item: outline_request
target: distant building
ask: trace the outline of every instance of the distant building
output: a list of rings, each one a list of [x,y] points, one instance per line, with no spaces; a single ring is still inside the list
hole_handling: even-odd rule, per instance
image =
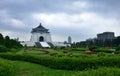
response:
[[[90,38],[85,40],[87,41],[82,41],[77,44],[80,46],[88,46],[86,47],[93,45],[97,46],[95,45],[100,46],[110,46],[112,42],[112,41],[115,37],[114,32],[105,32],[97,34],[97,38]]]
[[[113,40],[111,39],[115,38],[114,32],[102,32],[104,33],[97,34],[97,39],[100,40],[104,40],[102,41],[109,40]]]
[[[72,39],[71,36],[68,36],[68,43],[71,44],[72,43]]]

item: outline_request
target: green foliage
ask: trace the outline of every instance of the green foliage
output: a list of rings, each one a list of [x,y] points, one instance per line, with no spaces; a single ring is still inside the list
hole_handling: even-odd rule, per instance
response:
[[[114,52],[114,51],[107,49],[102,48],[98,48],[93,50],[95,51],[93,52],[99,52],[110,53]]]
[[[11,48],[12,44],[11,44],[9,36],[5,36],[5,45],[7,48]]]
[[[116,49],[116,51],[120,51],[120,44]]]
[[[107,55],[106,53],[102,52],[101,51],[98,55],[98,57],[103,57]]]
[[[91,57],[92,58],[86,57],[77,58],[73,57],[74,58],[68,57],[63,57],[65,56],[61,57],[57,57],[45,56],[33,55],[25,54],[21,55],[23,54],[11,54],[7,53],[7,54],[2,53],[1,52],[0,57],[12,60],[18,60],[30,62],[39,64],[52,68],[59,69],[74,70],[84,70],[92,68],[97,68],[102,66],[105,67],[103,66],[108,67],[120,67],[120,58],[119,54],[118,56],[105,56]]]
[[[3,45],[0,45],[0,52],[6,52],[10,50]]]
[[[95,46],[90,46],[89,49],[90,50],[94,52],[98,52],[111,53],[115,51],[113,51],[108,49],[102,48]]]
[[[0,32],[0,45],[4,45],[4,38],[2,34]]]
[[[120,36],[119,36],[117,37],[113,40],[114,47],[115,46],[119,46],[120,44]]]
[[[67,47],[69,48],[65,48],[65,50],[74,51],[85,51],[89,49],[85,48],[77,48]]]
[[[9,52],[15,53],[19,51],[20,50],[22,49],[17,48],[19,49],[13,48],[11,48]]]
[[[93,51],[99,47],[96,46],[89,46],[89,50]]]
[[[0,46],[1,48],[0,48],[0,52],[6,52],[6,51],[10,51],[8,49],[15,48],[15,49],[21,48],[22,46],[18,41],[14,40],[13,39],[10,39],[10,37],[9,36],[5,36],[5,38],[3,37],[3,35],[0,33]],[[9,48],[7,49],[7,48]]]
[[[115,67],[111,68],[104,67],[100,67],[97,69],[90,69],[83,71],[75,71],[61,70],[53,69],[39,65],[27,62],[19,61],[10,61],[14,64],[11,65],[15,65],[14,66],[13,70],[15,70],[15,76],[120,76],[120,68]],[[11,76],[13,76],[12,74]]]
[[[0,59],[0,76],[14,76],[14,74],[13,67],[10,62],[6,61],[7,60]]]

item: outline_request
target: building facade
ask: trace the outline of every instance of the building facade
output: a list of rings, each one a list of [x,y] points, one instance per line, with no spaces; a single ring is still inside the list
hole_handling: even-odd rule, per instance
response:
[[[41,22],[40,25],[37,27],[32,29],[31,34],[31,36],[30,41],[20,41],[20,43],[24,46],[30,46],[43,47],[47,47],[60,46],[66,46],[68,45],[63,42],[53,42],[51,36],[50,32],[49,31],[49,30],[42,26]],[[71,40],[70,41],[71,43]]]
[[[37,27],[32,29],[31,33],[32,33],[30,41],[33,42],[52,42],[51,37],[51,35],[49,31],[48,30],[47,28],[46,30],[45,26],[44,28],[40,22],[40,25]]]
[[[72,43],[72,39],[71,36],[68,36],[68,44],[71,44]]]
[[[97,39],[100,40],[104,40],[102,41],[109,40],[113,40],[111,39],[115,38],[114,32],[102,32],[104,33],[97,34]]]

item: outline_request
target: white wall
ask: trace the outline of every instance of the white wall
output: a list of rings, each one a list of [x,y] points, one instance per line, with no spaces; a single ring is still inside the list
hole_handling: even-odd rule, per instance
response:
[[[65,42],[53,42],[51,43],[55,46],[64,46],[64,47],[68,45],[63,43]]]
[[[25,42],[20,42],[24,47],[25,45],[28,46],[35,46],[35,43],[33,42],[27,41],[23,41]]]
[[[39,37],[42,36],[44,37],[44,41],[47,42],[52,42],[50,33],[32,33],[30,41],[33,42],[39,42]]]

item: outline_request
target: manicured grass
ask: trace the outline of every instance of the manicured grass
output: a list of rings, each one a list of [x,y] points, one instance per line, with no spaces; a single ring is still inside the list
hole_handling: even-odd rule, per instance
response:
[[[0,76],[14,76],[14,72],[13,68],[15,68],[11,65],[13,64],[7,60],[3,59],[0,58]]]
[[[119,60],[120,56],[118,55],[107,55],[103,53],[99,54],[91,55],[81,54],[77,52],[63,53],[62,51],[58,51],[51,49],[40,49],[36,48],[36,49],[31,48],[30,50],[29,48],[27,52],[24,52],[24,50],[22,50],[19,52],[12,54],[0,54],[2,58],[10,59],[11,60],[20,60],[18,61],[10,61],[8,60],[8,62],[11,62],[14,67],[14,72],[15,76],[120,76],[120,68],[118,68],[119,66]],[[81,67],[85,68],[81,71],[73,69],[72,68],[76,68],[74,67],[78,67],[83,68]],[[58,70],[59,68],[61,69],[65,69],[67,67],[68,70],[70,66],[71,68],[73,71],[63,70]],[[45,50],[49,51],[49,53],[47,54],[42,54],[42,51]],[[90,69],[91,66],[95,67],[96,66],[99,68]],[[53,53],[57,53],[57,55],[51,56],[49,55],[51,54],[55,54]],[[56,69],[54,69],[48,68],[48,67],[52,67],[55,68],[56,66]],[[60,66],[62,66],[65,68],[60,68]],[[28,62],[23,62],[26,61]],[[44,66],[41,65],[46,65]],[[30,63],[31,62],[33,63]],[[35,64],[36,63],[38,64]],[[110,67],[107,67],[108,66]]]
[[[120,55],[113,55],[103,56],[103,54],[101,58],[101,56],[97,56],[95,57],[96,56],[91,57],[87,56],[75,57],[58,57],[48,56],[30,54],[20,54],[4,53],[0,53],[0,57],[3,58],[11,60],[14,60],[25,61],[38,64],[46,66],[52,68],[56,69],[73,70],[81,70],[92,69],[96,69],[100,67],[120,67]]]
[[[46,67],[42,66],[38,64],[31,63],[22,61],[14,61],[2,59],[0,60],[5,62],[4,63],[3,65],[3,62],[1,66],[3,66],[5,64],[5,71],[3,71],[1,76],[5,76],[8,75],[6,76],[13,74],[15,74],[11,76],[119,76],[120,76],[120,68],[114,67],[110,68],[106,67],[100,67],[97,69],[89,69],[82,71],[75,71],[61,70],[53,69]],[[6,68],[7,66],[7,70]]]
[[[63,50],[65,49],[61,50],[59,49],[58,51],[57,49],[55,50],[56,49],[44,48],[45,49],[39,48],[27,48],[26,53],[24,49],[23,49],[20,51],[16,52],[16,54],[25,54],[23,53],[32,54],[36,54],[47,55],[55,54],[55,53],[59,55],[64,55],[73,53],[71,54],[79,54],[77,55],[82,54],[83,54],[83,51],[76,51],[78,50],[74,51],[76,50],[70,51],[72,50],[65,50],[67,49]],[[46,51],[50,52],[45,54],[44,50],[45,51]]]
[[[90,69],[86,71],[73,71],[61,70],[51,69],[40,65],[27,62],[19,61],[8,61],[10,62],[14,65],[11,66],[14,66],[15,76],[120,76],[120,68],[109,68],[103,67],[102,69],[102,67],[98,69],[94,70]]]

